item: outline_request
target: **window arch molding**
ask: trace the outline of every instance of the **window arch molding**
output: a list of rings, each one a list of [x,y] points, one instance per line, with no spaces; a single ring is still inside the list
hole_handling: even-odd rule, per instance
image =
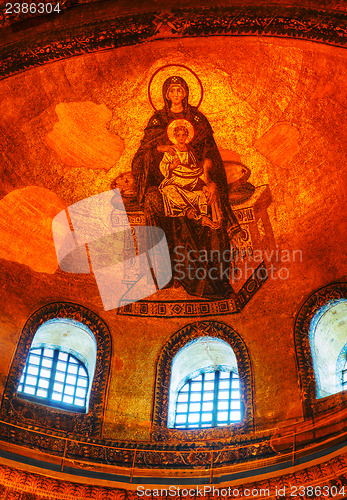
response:
[[[324,314],[338,304],[347,300],[347,282],[332,283],[313,292],[304,303],[297,314],[294,330],[294,338],[297,364],[303,407],[305,418],[310,418],[316,414],[331,410],[330,409],[344,406],[347,402],[347,391],[339,392],[325,396],[319,394],[319,372],[317,368],[317,359],[315,353],[313,353],[312,348],[317,327]],[[341,365],[341,354],[345,348],[341,345],[341,351],[335,361]]]
[[[102,421],[109,375],[111,352],[111,337],[107,325],[93,311],[74,303],[60,302],[46,305],[35,311],[26,322],[22,331],[7,379],[1,406],[1,418],[7,421],[32,425],[78,434],[97,436],[101,433]],[[83,324],[92,332],[95,339],[97,352],[94,376],[91,386],[89,398],[89,413],[72,413],[52,406],[48,406],[24,399],[17,394],[17,389],[33,340],[38,329],[54,319],[68,319]]]
[[[153,414],[152,439],[157,441],[178,440],[186,441],[200,439],[210,439],[214,437],[221,439],[243,434],[253,430],[254,426],[253,391],[253,382],[250,358],[245,343],[237,332],[229,326],[223,323],[212,321],[189,324],[177,332],[170,338],[164,346],[158,359],[157,367]],[[244,409],[244,414],[242,422],[222,427],[187,429],[168,428],[171,369],[173,359],[180,350],[192,341],[204,337],[210,337],[223,340],[232,348],[236,357],[239,375],[241,396]]]

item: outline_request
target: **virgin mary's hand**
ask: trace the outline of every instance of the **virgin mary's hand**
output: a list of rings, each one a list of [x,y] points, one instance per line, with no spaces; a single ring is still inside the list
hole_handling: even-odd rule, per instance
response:
[[[203,187],[203,190],[207,198],[208,205],[213,203],[216,202],[217,198],[218,191],[217,186],[214,182],[211,182],[209,183]]]

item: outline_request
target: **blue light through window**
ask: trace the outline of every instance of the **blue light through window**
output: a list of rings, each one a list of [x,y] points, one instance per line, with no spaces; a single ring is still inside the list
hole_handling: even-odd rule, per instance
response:
[[[39,403],[62,408],[67,409],[72,411],[85,412],[89,382],[89,376],[84,364],[80,361],[72,354],[56,349],[45,347],[31,349],[18,387],[18,394],[25,398]]]
[[[178,393],[176,407],[174,428],[199,428],[225,426],[242,421],[239,378],[237,374],[231,371],[216,371],[212,372],[205,372],[188,380]]]

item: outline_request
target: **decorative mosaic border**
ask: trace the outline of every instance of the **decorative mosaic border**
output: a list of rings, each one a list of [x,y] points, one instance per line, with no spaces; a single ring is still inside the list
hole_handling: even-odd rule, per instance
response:
[[[76,435],[91,436],[101,435],[102,421],[105,403],[105,398],[109,375],[111,352],[111,336],[105,323],[93,312],[77,304],[63,302],[65,303],[52,303],[41,308],[32,315],[24,326],[8,376],[1,405],[0,418],[5,421],[20,425],[24,424],[47,429],[63,431]],[[97,355],[95,373],[91,390],[88,413],[74,413],[60,409],[42,405],[17,397],[17,388],[33,338],[38,328],[44,323],[52,318],[68,318],[85,324],[94,334],[97,344]],[[44,438],[40,447],[46,448]],[[24,442],[31,443],[33,436]],[[13,442],[17,441],[20,436],[16,436]],[[48,451],[52,444],[47,443]],[[1,439],[5,438],[2,432]],[[37,446],[33,442],[33,447]],[[8,437],[11,442],[11,436]]]
[[[212,464],[216,468],[244,462],[254,462],[260,459],[267,459],[278,455],[271,445],[269,435],[255,438],[241,433],[232,435],[229,430],[227,438],[217,437],[218,441],[211,440],[200,444],[199,449],[196,448],[196,442],[180,441],[171,443],[167,442],[113,442],[97,439],[67,437],[64,432],[40,431],[36,428],[32,429],[20,428],[15,425],[0,421],[0,431],[1,441],[22,446],[60,457],[62,466],[68,461],[73,461],[76,467],[85,468],[86,463],[104,464],[130,470],[134,467],[140,469],[185,469],[210,468]]]
[[[214,322],[204,322],[188,325],[173,335],[165,345],[158,360],[153,415],[153,426],[151,436],[154,441],[182,441],[182,444],[191,441],[217,439],[225,439],[235,443],[235,436],[254,430],[253,413],[253,385],[251,365],[247,349],[245,344],[237,332],[230,327],[222,323]],[[244,408],[244,417],[242,423],[229,426],[209,429],[198,429],[180,430],[167,428],[171,366],[173,358],[179,350],[192,340],[203,336],[210,336],[223,339],[231,346],[235,353],[238,363],[242,401]],[[211,459],[208,452],[203,460],[207,463]]]
[[[343,47],[347,45],[347,15],[341,12],[286,7],[279,6],[219,7],[201,7],[181,9],[174,9],[165,12],[155,11],[124,16],[76,25],[72,31],[70,27],[62,28],[41,35],[40,38],[27,40],[5,46],[2,51],[0,67],[0,77],[6,77],[42,64],[96,51],[134,45],[159,39],[206,36],[237,36],[241,35],[250,36],[285,37],[313,41]],[[63,17],[61,23],[65,23]]]
[[[229,299],[223,299],[218,301],[212,300],[189,300],[163,301],[157,301],[143,300],[122,306],[117,312],[121,315],[131,316],[154,317],[184,317],[188,318],[210,316],[218,315],[235,314],[241,312],[237,300],[236,296]]]
[[[331,410],[347,402],[347,395],[345,391],[322,399],[316,399],[316,391],[315,378],[309,340],[309,330],[312,319],[316,313],[329,301],[343,298],[347,298],[347,282],[339,282],[330,284],[314,292],[306,301],[301,308],[297,316],[294,331],[294,336],[296,351],[296,356],[300,382],[301,386],[302,400],[305,417],[310,418],[315,414]]]
[[[256,497],[260,499],[292,498],[291,494],[305,500],[312,500],[312,498],[324,498],[328,500],[345,497],[347,489],[347,454],[342,454],[321,464],[311,466],[301,470],[257,481],[249,482],[244,481],[242,485],[233,486],[240,494],[233,496],[228,494],[227,487],[215,485],[216,490],[213,494],[213,487],[204,494],[203,485],[199,485],[199,494],[195,487],[187,486],[188,490],[194,488],[196,494],[192,496],[188,494],[185,498],[190,499],[194,498],[200,500],[214,500],[222,498],[250,498],[250,491],[257,491]],[[139,496],[136,491],[123,488],[104,487],[63,480],[25,471],[2,465],[0,469],[0,490],[1,498],[21,500],[84,500],[89,499],[94,500],[138,500]],[[143,488],[154,490],[150,497],[160,500],[167,500],[168,496],[165,492],[165,486],[158,485],[154,487],[148,485]],[[320,494],[314,494],[316,488],[320,488]],[[222,490],[227,492],[223,497],[220,496]],[[152,478],[151,484],[155,484],[156,480]],[[138,477],[136,484],[141,484]],[[177,494],[177,498],[183,498],[182,496]]]
[[[242,287],[240,291],[231,298],[218,300],[187,300],[165,301],[159,301],[141,300],[121,307],[116,313],[123,315],[149,317],[184,317],[191,318],[198,317],[198,318],[207,316],[236,314],[240,312],[252,298],[262,285],[268,278],[266,267],[263,261],[255,270]]]

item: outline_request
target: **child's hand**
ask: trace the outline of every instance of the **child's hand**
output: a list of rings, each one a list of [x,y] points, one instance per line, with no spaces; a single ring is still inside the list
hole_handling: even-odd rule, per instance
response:
[[[169,169],[170,171],[174,169],[179,165],[180,161],[178,157],[177,156],[173,159],[172,163],[169,164]]]

